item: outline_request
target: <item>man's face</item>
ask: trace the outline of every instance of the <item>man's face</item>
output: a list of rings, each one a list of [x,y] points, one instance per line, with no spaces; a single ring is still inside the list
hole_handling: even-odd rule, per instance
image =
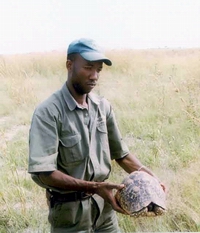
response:
[[[81,95],[89,93],[95,86],[99,78],[99,75],[103,67],[103,62],[99,61],[93,62],[88,61],[84,59],[79,55],[77,53],[74,60],[72,61],[68,61],[69,64],[70,62],[70,67],[68,63],[68,72],[69,76],[68,77],[68,81],[73,88],[76,92],[77,94]]]

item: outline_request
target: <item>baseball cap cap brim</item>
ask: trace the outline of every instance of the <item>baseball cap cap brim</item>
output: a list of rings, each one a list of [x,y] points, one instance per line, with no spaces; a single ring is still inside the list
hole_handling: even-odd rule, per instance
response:
[[[83,52],[79,54],[86,60],[89,61],[101,61],[105,63],[106,65],[111,66],[112,64],[112,62],[106,57],[102,54],[97,52],[91,51],[93,52]]]
[[[68,56],[70,54],[77,53],[81,55],[85,60],[92,61],[101,61],[105,63],[106,65],[111,66],[112,64],[111,60],[107,58],[104,54],[103,50],[98,46],[94,40],[83,38],[81,38],[81,39],[73,41],[69,46],[67,52]]]

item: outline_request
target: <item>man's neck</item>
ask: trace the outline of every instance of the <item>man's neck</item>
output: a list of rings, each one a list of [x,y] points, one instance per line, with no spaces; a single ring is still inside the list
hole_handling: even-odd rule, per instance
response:
[[[87,94],[82,94],[84,95],[79,94],[76,92],[75,91],[73,88],[68,85],[68,83],[66,83],[66,85],[69,91],[78,104],[79,105],[82,107],[86,107],[86,108],[88,107],[87,98]]]

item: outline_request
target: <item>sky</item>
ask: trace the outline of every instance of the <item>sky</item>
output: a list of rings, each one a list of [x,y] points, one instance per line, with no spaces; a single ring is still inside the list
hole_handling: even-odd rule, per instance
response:
[[[54,50],[66,50],[69,43],[74,40],[80,38],[92,38],[99,44],[106,49],[120,49],[129,48],[133,49],[160,48],[200,48],[200,0],[70,0],[0,0],[0,54],[11,54],[31,52],[42,52]]]

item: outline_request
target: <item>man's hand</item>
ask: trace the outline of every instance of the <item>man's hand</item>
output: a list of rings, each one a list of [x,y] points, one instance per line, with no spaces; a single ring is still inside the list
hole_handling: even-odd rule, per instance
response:
[[[118,185],[113,183],[104,182],[100,182],[98,185],[98,187],[95,192],[97,194],[103,198],[103,199],[109,203],[110,203],[114,210],[118,212],[123,214],[127,214],[118,204],[115,197],[114,198],[113,189],[118,190],[120,190],[124,188],[124,185],[122,184]]]

